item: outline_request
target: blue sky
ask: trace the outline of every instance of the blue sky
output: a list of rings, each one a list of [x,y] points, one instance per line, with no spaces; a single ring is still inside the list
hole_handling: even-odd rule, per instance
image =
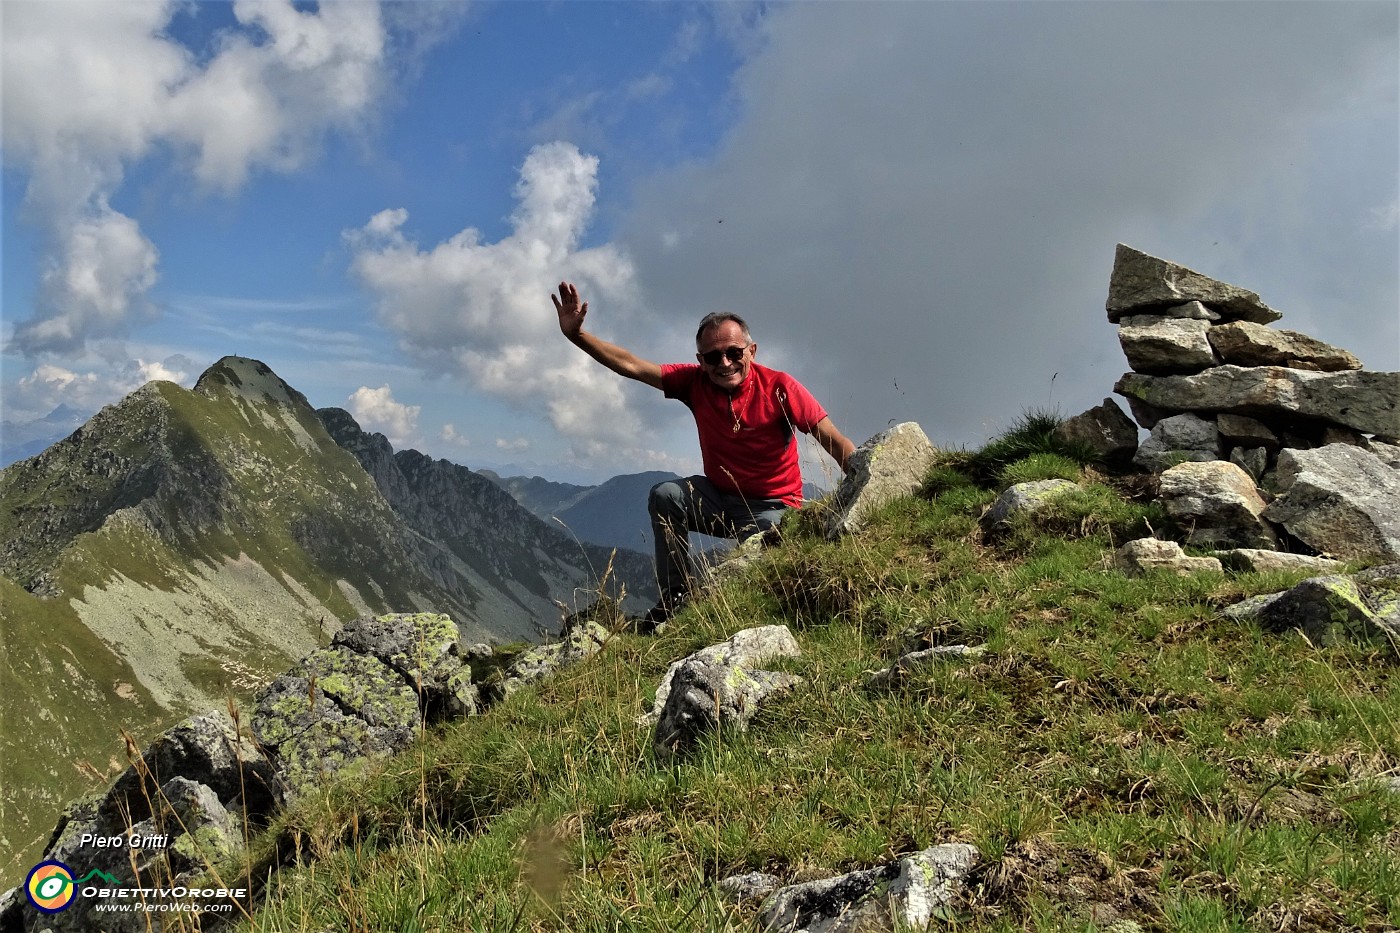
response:
[[[62,402],[90,412],[153,377],[191,383],[221,354],[261,358],[318,406],[343,406],[396,442],[477,467],[509,463],[575,482],[646,469],[697,470],[694,428],[682,406],[602,370],[559,337],[548,295],[562,277],[577,281],[591,305],[587,328],[657,361],[689,359],[694,322],[708,310],[734,309],[751,320],[761,361],[794,372],[857,443],[893,421],[917,420],[940,445],[978,444],[1032,405],[1074,413],[1102,401],[1126,366],[1102,307],[1117,241],[1258,291],[1294,327],[1354,351],[1370,369],[1400,370],[1400,241],[1397,237],[1397,7],[1392,3],[384,3],[6,3],[0,5],[4,36],[3,396],[6,421],[37,419]]]

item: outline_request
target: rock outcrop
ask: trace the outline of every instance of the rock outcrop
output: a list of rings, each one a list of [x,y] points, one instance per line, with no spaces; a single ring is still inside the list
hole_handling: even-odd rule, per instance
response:
[[[221,714],[207,714],[184,721],[154,741],[104,793],[75,802],[61,818],[45,850],[44,860],[79,866],[89,877],[115,879],[117,886],[175,888],[188,883],[208,864],[242,851],[247,832],[265,825],[284,797],[284,781],[274,765],[254,744],[238,734],[233,722]],[[57,933],[101,930],[128,933],[147,930],[145,913],[97,913],[102,900],[80,896],[64,911],[43,916],[24,904],[24,894],[17,889],[0,921],[3,930],[41,929]]]

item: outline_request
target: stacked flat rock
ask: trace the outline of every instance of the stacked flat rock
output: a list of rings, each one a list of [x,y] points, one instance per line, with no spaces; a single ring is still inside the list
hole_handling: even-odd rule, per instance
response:
[[[1267,326],[1283,317],[1253,293],[1119,243],[1106,305],[1109,320],[1119,325],[1119,339],[1131,369],[1113,388],[1127,399],[1137,423],[1153,432],[1134,460],[1145,469],[1159,471],[1174,461],[1221,459],[1231,461],[1257,477],[1274,468],[1280,448],[1312,449],[1334,443],[1347,443],[1369,449],[1400,437],[1400,373],[1366,372],[1355,355],[1300,333]]]

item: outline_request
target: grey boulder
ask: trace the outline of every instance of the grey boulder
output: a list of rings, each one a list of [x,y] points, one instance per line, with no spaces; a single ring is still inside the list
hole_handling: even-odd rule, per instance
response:
[[[1400,472],[1369,451],[1344,443],[1308,450],[1283,449],[1279,455],[1275,481],[1279,494],[1263,513],[1264,517],[1283,526],[1289,533],[1320,553],[1343,558],[1380,557],[1391,561],[1400,559]]]
[[[800,682],[800,678],[786,673],[752,669],[753,658],[772,657],[774,652],[791,655],[796,644],[785,626],[767,626],[765,631],[741,640],[737,648],[734,640],[680,660],[668,673],[664,691],[658,690],[659,713],[653,735],[653,749],[658,761],[669,762],[687,756],[705,736],[725,727],[743,730],[765,702],[790,690]]]
[[[917,492],[936,454],[935,449],[917,423],[905,422],[874,436],[859,447],[849,459],[846,474],[830,499],[826,527],[827,538],[834,539],[844,534],[860,532],[871,513],[894,499]]]
[[[1244,366],[1277,366],[1326,372],[1362,369],[1359,359],[1348,351],[1337,348],[1300,332],[1276,329],[1246,321],[1238,321],[1209,328],[1208,341],[1222,362]]]
[[[1136,316],[1122,319],[1118,333],[1120,344],[1132,371],[1153,374],[1196,373],[1219,363],[1207,334],[1212,325],[1204,320],[1171,318],[1162,316]]]
[[[1171,518],[1186,532],[1188,544],[1199,546],[1263,548],[1277,548],[1279,541],[1274,531],[1261,516],[1267,505],[1249,474],[1235,464],[1217,460],[1179,464],[1164,471],[1160,477],[1159,498]]]
[[[1193,414],[1186,413],[1163,418],[1154,425],[1147,440],[1142,443],[1133,458],[1133,463],[1150,472],[1160,472],[1184,461],[1207,461],[1219,459],[1221,452],[1220,434],[1213,422]]]
[[[1221,564],[1228,569],[1246,572],[1256,572],[1303,571],[1318,574],[1335,573],[1343,568],[1342,562],[1314,556],[1263,549],[1235,548],[1214,553]]]
[[[1204,571],[1220,573],[1223,568],[1220,560],[1214,557],[1188,556],[1177,542],[1152,538],[1143,538],[1126,543],[1115,551],[1115,565],[1124,573],[1131,576],[1143,576],[1153,571],[1165,570],[1182,576]]]
[[[1137,449],[1139,436],[1138,425],[1110,398],[1105,398],[1101,405],[1087,410],[1062,422],[1054,431],[1054,436],[1062,442],[1084,445],[1093,451],[1100,461],[1114,463],[1129,460]]]
[[[1031,515],[1049,507],[1059,498],[1078,489],[1077,484],[1063,479],[1048,479],[1015,484],[1004,491],[981,517],[982,528],[989,532],[1004,530],[1018,517]]]

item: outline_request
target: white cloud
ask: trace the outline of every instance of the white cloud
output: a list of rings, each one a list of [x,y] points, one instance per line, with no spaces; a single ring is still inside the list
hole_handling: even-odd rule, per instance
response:
[[[135,220],[109,208],[103,201],[90,213],[75,221],[67,230],[67,242],[41,275],[40,303],[50,314],[17,324],[14,339],[19,350],[30,354],[45,350],[63,353],[80,350],[88,338],[118,334],[132,314],[149,307],[143,296],[156,280],[157,248],[141,233]]]
[[[438,437],[444,442],[457,448],[465,449],[472,445],[468,437],[459,433],[454,424],[447,423],[443,425]]]
[[[146,382],[156,380],[182,383],[189,379],[189,374],[183,369],[172,368],[172,364],[179,365],[178,361],[184,358],[171,358],[164,361],[156,361],[148,362],[136,360],[139,378],[142,385]]]
[[[641,422],[628,404],[620,380],[561,338],[549,293],[562,280],[574,281],[590,304],[589,331],[615,332],[627,324],[633,298],[633,267],[627,256],[613,246],[579,247],[593,209],[598,161],[563,141],[532,148],[521,169],[511,235],[495,243],[483,243],[477,230],[469,227],[429,249],[422,249],[402,232],[409,215],[402,209],[380,211],[363,228],[345,233],[354,251],[352,270],[376,297],[380,318],[400,339],[402,347],[430,369],[462,376],[479,389],[521,407],[545,411],[556,429],[571,439],[606,443],[635,436]]]
[[[119,333],[133,314],[149,308],[144,296],[156,282],[158,252],[133,219],[108,206],[128,167],[165,144],[185,156],[195,177],[207,188],[231,192],[257,167],[289,172],[304,165],[327,129],[354,126],[377,97],[384,79],[385,32],[377,3],[327,3],[313,12],[298,10],[287,0],[238,0],[232,8],[240,26],[221,35],[215,52],[204,64],[166,31],[176,13],[199,16],[198,8],[175,3],[74,2],[5,4],[3,56],[3,121],[5,163],[28,174],[25,214],[42,228],[48,241],[35,316],[15,327],[15,346],[25,354],[80,352],[88,338]]]
[[[1368,222],[1364,225],[1364,229],[1377,232],[1392,232],[1400,228],[1400,199],[1392,199],[1388,204],[1372,209]]]
[[[348,399],[348,410],[365,430],[383,432],[397,449],[414,442],[421,406],[410,406],[395,401],[389,387],[385,385],[375,389],[361,385]]]
[[[496,448],[507,453],[517,453],[530,448],[531,442],[527,439],[523,437],[517,437],[513,439],[497,438],[495,441]]]
[[[183,355],[173,354],[159,360],[128,359],[96,364],[93,368],[64,367],[49,363],[41,364],[6,390],[5,415],[7,420],[18,422],[38,419],[62,404],[84,413],[93,412],[102,406],[113,402],[150,381],[159,380],[188,384],[194,363]]]

